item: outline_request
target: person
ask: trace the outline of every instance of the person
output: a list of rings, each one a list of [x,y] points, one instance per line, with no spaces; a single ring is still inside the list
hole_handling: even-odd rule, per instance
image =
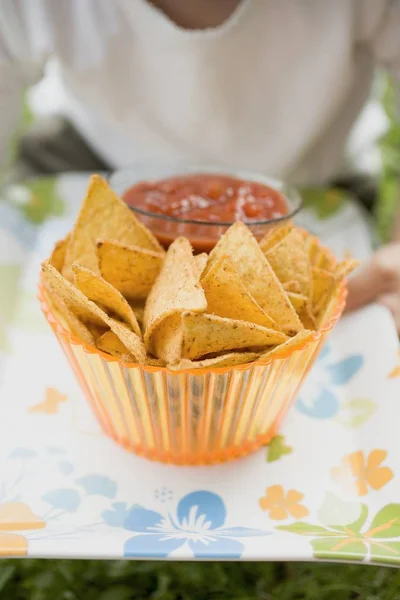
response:
[[[329,183],[343,171],[345,143],[352,125],[368,97],[376,67],[383,67],[400,83],[400,0],[166,0],[0,0],[0,163],[20,115],[20,101],[24,88],[39,81],[50,56],[55,59],[55,79],[61,99],[59,113],[64,117],[36,134],[27,135],[20,146],[19,165],[26,173],[84,169],[116,168],[135,161],[180,159],[231,164],[267,173],[298,185],[317,185]],[[400,210],[393,228],[393,241],[380,249],[349,283],[349,310],[376,300],[390,309],[400,333]]]

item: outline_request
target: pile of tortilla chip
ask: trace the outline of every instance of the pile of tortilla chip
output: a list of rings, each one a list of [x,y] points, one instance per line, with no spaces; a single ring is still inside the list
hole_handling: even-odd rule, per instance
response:
[[[42,268],[46,297],[55,318],[78,339],[128,363],[183,369],[231,366],[248,363],[268,356],[308,338],[323,325],[330,305],[337,297],[343,279],[358,264],[353,260],[338,262],[312,237],[289,222],[269,230],[260,242],[243,223],[237,222],[225,233],[210,254],[194,255],[189,241],[182,237],[175,240],[166,253],[157,240],[100,176],[94,175],[72,232],[63,240],[57,243],[49,260],[43,263]]]

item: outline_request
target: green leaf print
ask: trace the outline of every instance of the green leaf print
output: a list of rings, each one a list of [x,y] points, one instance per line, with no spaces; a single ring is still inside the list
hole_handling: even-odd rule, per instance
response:
[[[5,353],[10,351],[10,345],[8,332],[8,328],[12,325],[29,332],[38,333],[47,331],[46,321],[42,315],[37,300],[35,291],[30,292],[20,289],[20,279],[22,272],[21,265],[11,264],[0,265],[0,350]]]
[[[17,295],[19,280],[21,273],[21,266],[17,264],[0,264],[0,316],[2,320],[6,321],[10,320],[15,309],[15,304]]]
[[[282,435],[276,435],[267,446],[268,450],[267,451],[267,462],[273,462],[280,459],[280,458],[285,455],[293,453],[293,448],[285,444],[285,437]]]
[[[2,352],[6,353],[10,351],[10,345],[9,340],[5,326],[3,326],[0,322],[0,352]]]
[[[18,289],[19,279],[21,273],[21,269],[20,265],[12,264],[1,264],[0,267],[0,351],[6,353],[10,351],[10,344],[7,330],[13,316]]]
[[[363,425],[374,413],[377,407],[375,403],[371,399],[365,398],[355,398],[342,404],[340,414],[336,420],[346,427],[351,428]]]
[[[300,535],[309,536],[325,536],[342,537],[338,532],[332,532],[328,529],[318,525],[314,525],[304,522],[299,521],[289,525],[281,526],[276,527],[276,529],[289,532]]]
[[[367,519],[368,515],[368,509],[367,505],[363,504],[362,503],[360,512],[360,516],[353,522],[346,525],[341,526],[335,525],[333,529],[340,531],[347,532],[350,530],[355,533],[359,534],[361,529],[364,525]]]
[[[311,544],[315,558],[324,559],[336,559],[357,561],[361,561],[365,559],[367,555],[367,546],[362,540],[354,540],[343,538],[341,539],[323,538],[321,539],[312,540]]]
[[[369,528],[369,537],[375,538],[395,538],[400,537],[400,504],[389,504],[379,511],[373,520]]]
[[[389,541],[377,542],[373,541],[371,549],[370,560],[373,562],[388,564],[400,565],[400,542],[393,542]]]
[[[19,297],[13,320],[13,325],[23,330],[35,333],[40,333],[48,331],[48,325],[40,309],[39,303],[37,300],[36,294],[32,292],[23,291],[19,293]]]
[[[385,506],[377,513],[369,526],[365,527],[368,517],[368,507],[364,504],[348,503],[328,492],[325,500],[317,514],[319,519],[328,527],[302,522],[297,522],[289,525],[276,527],[275,529],[313,538],[310,542],[313,549],[314,557],[320,559],[361,561],[367,558],[374,562],[385,564],[395,564],[400,566],[400,540],[395,539],[400,537],[400,504],[390,504]],[[356,519],[350,522],[349,518]]]
[[[366,520],[368,514],[368,510],[367,506],[354,502],[348,502],[341,499],[331,492],[327,492],[323,503],[317,513],[318,518],[321,523],[326,526],[334,529],[340,531],[344,528],[359,532]]]

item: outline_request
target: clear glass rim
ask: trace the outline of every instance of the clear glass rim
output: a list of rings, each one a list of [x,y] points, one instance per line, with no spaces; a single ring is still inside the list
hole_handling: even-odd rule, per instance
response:
[[[113,190],[117,178],[127,177],[136,170],[145,169],[171,169],[178,176],[191,173],[229,175],[250,181],[255,181],[263,183],[283,195],[291,211],[285,215],[271,219],[244,221],[248,227],[253,227],[278,223],[292,219],[300,210],[303,204],[301,196],[296,188],[278,179],[272,178],[259,172],[221,164],[212,165],[205,163],[178,162],[139,162],[113,171],[108,174],[108,181]],[[172,216],[155,213],[136,207],[128,205],[133,212],[162,221],[208,227],[230,227],[235,221],[207,221],[192,219],[184,219]],[[153,179],[142,176],[128,185],[133,185],[138,182]],[[160,179],[174,176],[172,171],[170,175],[160,175]],[[119,194],[124,193],[117,191]]]

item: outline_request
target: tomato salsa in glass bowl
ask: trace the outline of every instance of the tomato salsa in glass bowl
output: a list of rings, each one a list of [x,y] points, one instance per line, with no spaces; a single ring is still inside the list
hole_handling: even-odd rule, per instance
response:
[[[288,185],[260,174],[224,166],[218,167],[202,166],[141,164],[117,170],[109,177],[110,185],[125,201],[141,220],[157,237],[166,249],[178,236],[185,236],[190,240],[196,253],[209,252],[232,223],[239,220],[245,222],[257,238],[261,238],[269,227],[280,221],[291,218],[301,209],[301,199],[296,190]]]

